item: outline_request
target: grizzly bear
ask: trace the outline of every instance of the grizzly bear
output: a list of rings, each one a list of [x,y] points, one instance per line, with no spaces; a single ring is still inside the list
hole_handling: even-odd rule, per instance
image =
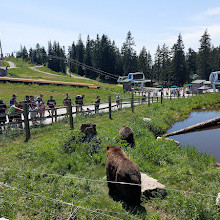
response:
[[[138,185],[120,184],[108,182],[109,194],[111,197],[115,198],[117,197],[118,199],[123,201],[129,204],[133,204],[137,205],[140,204],[141,188],[141,175],[139,169],[127,156],[121,148],[122,147],[112,146],[108,146],[107,149],[107,156],[106,169],[107,181],[119,182],[123,182],[136,184]]]
[[[130,127],[124,126],[120,129],[119,134],[120,135],[122,140],[126,140],[127,142],[127,143],[131,144],[131,147],[133,147],[135,142],[134,143],[134,138],[133,131]]]

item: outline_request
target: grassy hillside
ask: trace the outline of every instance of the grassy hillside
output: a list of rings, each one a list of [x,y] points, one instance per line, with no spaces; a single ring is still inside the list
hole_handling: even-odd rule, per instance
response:
[[[29,63],[24,61],[20,58],[16,59],[17,58],[7,58],[8,60],[13,62],[16,64],[17,68],[9,69],[9,71],[10,77],[19,78],[38,79],[50,80],[57,81],[72,82],[85,83],[94,84],[103,88],[116,89],[121,88],[121,86],[116,85],[112,84],[97,82],[99,81],[89,79],[84,77],[83,79],[81,78],[70,78],[69,75],[61,73],[61,72],[58,73],[52,70],[45,66],[37,68],[38,69],[42,71],[54,74],[55,75],[50,75],[38,72],[31,69],[28,67],[32,67],[33,65]],[[78,76],[79,75],[71,73],[73,74],[72,75]]]
[[[178,147],[174,142],[155,139],[155,134],[162,134],[177,121],[184,119],[194,109],[205,107],[220,107],[220,93],[192,97],[188,99],[166,100],[163,105],[156,103],[150,107],[146,105],[135,107],[134,115],[130,109],[118,111],[112,114],[113,120],[109,120],[107,113],[100,116],[79,116],[74,119],[75,130],[70,131],[67,121],[31,130],[32,139],[27,143],[23,142],[25,137],[21,134],[16,137],[10,132],[5,136],[0,136],[0,181],[16,188],[0,187],[0,215],[12,219],[16,218],[25,219],[67,219],[76,206],[80,206],[78,214],[78,219],[112,219],[116,217],[122,219],[220,219],[220,214],[215,204],[215,198],[220,190],[220,170],[215,167],[215,157],[200,152],[193,147]],[[157,192],[150,199],[143,196],[141,207],[136,208],[132,207],[128,208],[123,203],[114,201],[108,195],[108,191],[105,180],[106,145],[119,145],[139,167],[141,171],[157,179],[168,188],[165,192]],[[89,143],[82,142],[82,135],[79,130],[82,122],[96,122],[98,135]],[[118,131],[124,125],[130,126],[133,130],[135,135],[135,147],[131,148],[119,140]],[[210,195],[205,196],[170,190],[175,189]],[[99,182],[75,179],[76,177],[99,180]],[[74,203],[74,208],[62,202]],[[143,121],[147,116],[151,121]],[[104,216],[104,214],[113,216],[111,217]],[[22,171],[34,171],[34,173]],[[45,174],[56,174],[51,176]],[[37,193],[43,196],[39,197]]]

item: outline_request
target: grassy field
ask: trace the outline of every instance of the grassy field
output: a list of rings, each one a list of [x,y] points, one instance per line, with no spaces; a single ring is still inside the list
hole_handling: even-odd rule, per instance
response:
[[[51,70],[45,66],[38,68],[39,70],[54,74],[55,75],[50,75],[38,72],[31,69],[29,67],[33,66],[32,64],[25,62],[21,59],[12,58],[8,58],[8,60],[14,62],[18,68],[9,69],[10,77],[18,78],[39,79],[58,81],[83,83],[87,83],[96,85],[100,87],[100,90],[95,89],[81,88],[77,87],[63,86],[57,86],[53,85],[47,86],[40,86],[36,84],[31,85],[17,84],[12,84],[8,83],[4,84],[0,84],[0,97],[9,107],[9,102],[13,94],[17,94],[17,101],[23,101],[26,95],[32,95],[38,97],[40,93],[44,93],[44,100],[47,101],[52,94],[57,102],[57,106],[62,106],[66,93],[69,93],[73,101],[75,101],[75,96],[85,94],[85,103],[94,103],[94,102],[98,94],[101,96],[102,102],[108,101],[108,96],[111,95],[113,100],[114,100],[117,93],[120,93],[121,98],[125,98],[130,97],[130,95],[123,93],[122,87],[118,85],[103,83],[85,78],[86,79],[73,78],[61,73],[57,73]]]
[[[33,66],[32,64],[25,62],[20,58],[16,59],[17,58],[7,58],[8,60],[13,62],[16,64],[17,68],[9,69],[9,76],[15,78],[21,78],[36,79],[40,79],[58,81],[70,82],[87,83],[96,85],[102,87],[102,88],[115,89],[121,88],[121,86],[113,84],[104,83],[93,80],[86,78],[83,79],[79,78],[70,78],[69,75],[61,73],[61,72],[58,73],[52,70],[45,66],[41,67],[38,67],[39,70],[50,73],[54,74],[55,75],[50,75],[38,72],[28,68]],[[78,75],[76,74],[71,74],[76,76]]]
[[[220,191],[220,170],[215,167],[215,157],[200,152],[193,147],[178,147],[174,142],[163,139],[156,140],[155,135],[164,134],[175,122],[187,118],[190,112],[203,107],[210,108],[220,107],[220,93],[195,96],[187,99],[165,100],[163,105],[155,103],[149,107],[145,105],[135,107],[135,114],[129,109],[122,110],[112,113],[112,121],[108,117],[108,113],[97,116],[79,116],[74,119],[75,128],[71,132],[67,120],[50,126],[37,128],[30,131],[32,139],[28,142],[24,142],[24,135],[12,131],[0,137],[0,181],[16,188],[0,187],[0,215],[13,219],[67,219],[76,206],[80,206],[77,217],[81,219],[112,219],[116,217],[122,219],[220,219],[220,213],[215,204],[215,198]],[[114,201],[108,195],[108,191],[105,180],[106,145],[119,145],[139,167],[141,171],[157,179],[166,186],[168,190],[155,193],[150,198],[142,196],[141,207],[128,207],[123,203]],[[80,131],[80,124],[85,122],[92,122],[97,124],[97,136],[89,143],[84,143]],[[119,139],[118,132],[123,125],[131,126],[135,135],[135,147],[131,148]],[[210,195],[206,196],[170,190],[174,189]],[[75,179],[75,177],[100,180],[100,182],[93,182],[86,180]],[[74,208],[64,202],[75,204]],[[142,118],[152,118],[147,122]],[[36,173],[18,171],[35,171]],[[111,217],[104,216],[104,214],[113,216]],[[45,175],[49,173],[57,175]]]

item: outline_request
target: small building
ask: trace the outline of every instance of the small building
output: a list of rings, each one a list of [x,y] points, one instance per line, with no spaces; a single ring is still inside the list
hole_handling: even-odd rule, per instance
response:
[[[4,66],[2,67],[0,67],[0,76],[5,76],[9,73],[7,71],[8,69],[7,65],[6,67]]]
[[[193,88],[191,88],[193,93],[197,93],[198,89],[199,88],[203,86],[205,84],[203,83],[207,81],[205,80],[196,80],[192,82],[191,81],[192,87]]]

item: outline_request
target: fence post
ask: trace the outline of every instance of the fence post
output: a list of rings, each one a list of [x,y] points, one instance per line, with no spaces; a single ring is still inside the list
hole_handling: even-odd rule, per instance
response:
[[[148,92],[148,105],[150,108],[150,92]]]
[[[109,94],[109,100],[108,98],[109,102],[109,119],[112,119],[111,114],[111,110],[112,112],[111,107],[111,96]]]
[[[163,91],[161,89],[161,105],[163,102]]]
[[[120,109],[122,109],[122,99],[120,99]]]
[[[57,122],[57,109],[55,109],[55,122]]]
[[[134,95],[132,90],[131,103],[131,107],[133,114],[134,112]]]
[[[27,142],[30,138],[30,128],[28,114],[28,106],[26,102],[23,102],[23,109],[24,121],[26,136],[26,140]]]
[[[69,119],[70,121],[69,120],[70,123],[70,127],[72,131],[74,129],[73,120],[72,108],[71,99],[69,99],[68,104]]]

